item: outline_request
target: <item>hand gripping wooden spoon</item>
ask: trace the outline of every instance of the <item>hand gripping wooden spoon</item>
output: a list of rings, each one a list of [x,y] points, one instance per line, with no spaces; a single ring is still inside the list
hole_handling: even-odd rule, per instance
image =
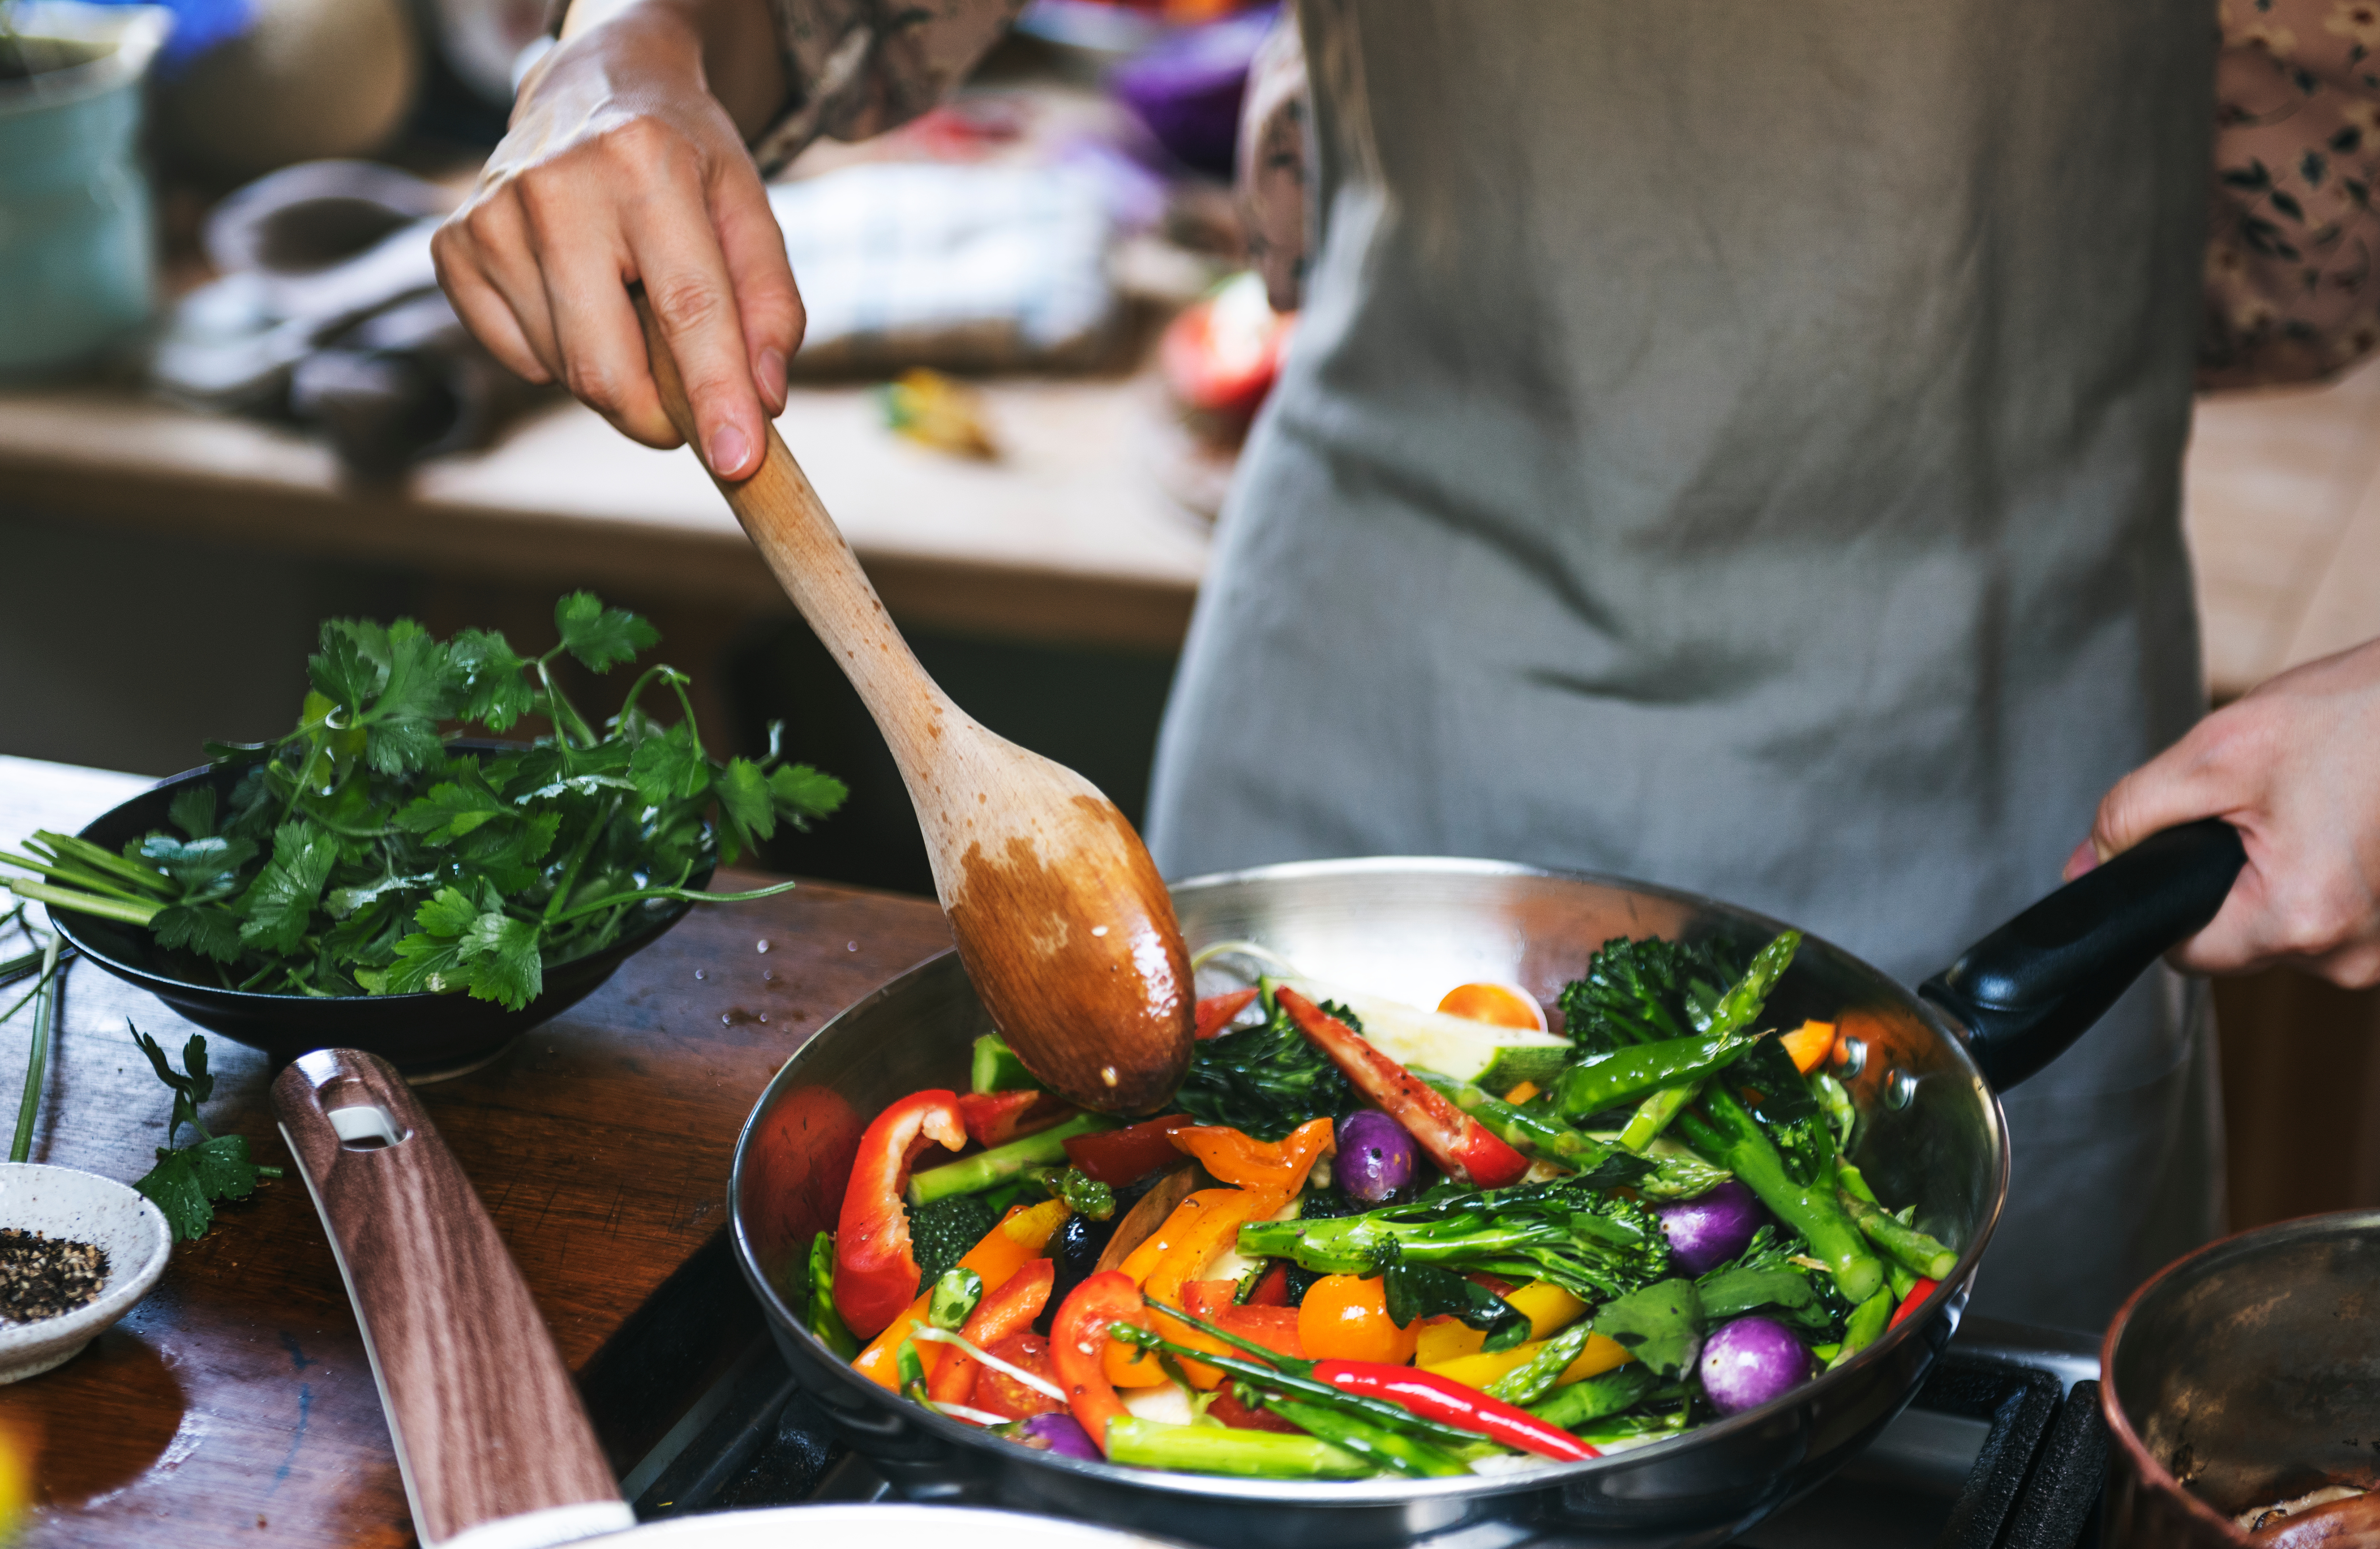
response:
[[[1151,1109],[1171,1095],[1187,1063],[1193,1027],[1193,978],[1168,892],[1138,836],[1117,807],[1079,774],[991,733],[958,708],[918,663],[795,460],[771,424],[760,469],[744,481],[713,480],[795,607],[841,665],[891,747],[921,825],[937,888],[967,973],[994,1023],[1036,1076],[1077,1104],[1125,1114]],[[639,286],[634,298],[662,405],[680,433],[698,448],[693,414],[667,343]]]

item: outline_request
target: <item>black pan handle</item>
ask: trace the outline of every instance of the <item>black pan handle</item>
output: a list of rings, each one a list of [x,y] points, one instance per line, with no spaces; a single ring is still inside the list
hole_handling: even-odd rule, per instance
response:
[[[2077,1040],[2160,955],[2203,928],[2216,915],[2246,860],[2239,831],[2221,819],[2208,818],[2164,830],[2048,896],[1971,947],[1949,968],[1923,984],[1918,992],[1950,1012],[1969,1028],[1968,1048],[1992,1087],[2002,1091],[2033,1076]]]

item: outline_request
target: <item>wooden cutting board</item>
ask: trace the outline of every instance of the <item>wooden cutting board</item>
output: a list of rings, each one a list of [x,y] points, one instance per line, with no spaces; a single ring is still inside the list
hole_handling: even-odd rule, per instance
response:
[[[950,944],[941,912],[929,901],[817,885],[763,902],[699,909],[589,998],[474,1074],[424,1089],[429,1110],[484,1199],[581,1386],[600,1389],[593,1407],[616,1468],[625,1468],[672,1417],[637,1412],[633,1369],[652,1360],[615,1336],[661,1285],[714,1239],[722,1225],[731,1148],[751,1104],[782,1062],[842,1006]],[[0,1390],[0,1426],[38,1453],[36,1502],[22,1545],[406,1545],[414,1536],[368,1362],[317,1216],[294,1178],[223,1209],[206,1239],[178,1247],[163,1281],[122,1323],[62,1369]],[[84,964],[74,969],[32,1157],[129,1181],[148,1170],[170,1103],[128,1037],[128,1020],[176,1051],[194,1029],[148,995]],[[0,756],[0,843],[43,826],[71,830],[147,782],[128,777]],[[265,1097],[270,1071],[262,1056],[210,1036],[218,1086],[205,1116],[215,1131],[247,1134],[259,1161],[287,1162]],[[30,1019],[0,1027],[0,1084],[10,1108],[21,1081]],[[715,887],[747,889],[766,879],[722,871]]]

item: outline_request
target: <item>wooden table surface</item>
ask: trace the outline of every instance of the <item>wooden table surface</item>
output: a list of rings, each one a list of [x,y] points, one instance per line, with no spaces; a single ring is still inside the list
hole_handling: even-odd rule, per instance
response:
[[[625,1319],[721,1228],[733,1142],[754,1099],[787,1056],[838,1009],[949,944],[942,914],[929,901],[808,885],[775,900],[696,911],[597,993],[476,1073],[423,1090],[432,1119],[479,1188],[572,1368],[582,1374]],[[294,1177],[223,1208],[206,1239],[176,1247],[163,1282],[92,1349],[54,1372],[0,1390],[0,1428],[39,1445],[37,1503],[21,1545],[400,1545],[412,1541],[405,1500],[370,1373],[321,1223]],[[73,969],[32,1157],[129,1181],[148,1170],[170,1101],[128,1039],[127,1019],[176,1050],[192,1029],[155,999],[86,964]],[[147,783],[132,777],[0,757],[0,834],[79,826]],[[246,1134],[260,1161],[285,1164],[261,1055],[211,1036],[218,1085],[205,1115],[216,1131]],[[20,1083],[30,1018],[0,1028],[0,1086]],[[752,886],[756,878],[722,872],[721,888]]]

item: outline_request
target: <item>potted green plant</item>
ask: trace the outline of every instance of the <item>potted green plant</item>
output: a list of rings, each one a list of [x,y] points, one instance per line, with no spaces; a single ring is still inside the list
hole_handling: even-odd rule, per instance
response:
[[[19,378],[90,360],[147,319],[156,296],[153,222],[148,182],[137,154],[144,76],[171,23],[171,14],[159,6],[85,5],[63,0],[0,6],[0,376]]]

